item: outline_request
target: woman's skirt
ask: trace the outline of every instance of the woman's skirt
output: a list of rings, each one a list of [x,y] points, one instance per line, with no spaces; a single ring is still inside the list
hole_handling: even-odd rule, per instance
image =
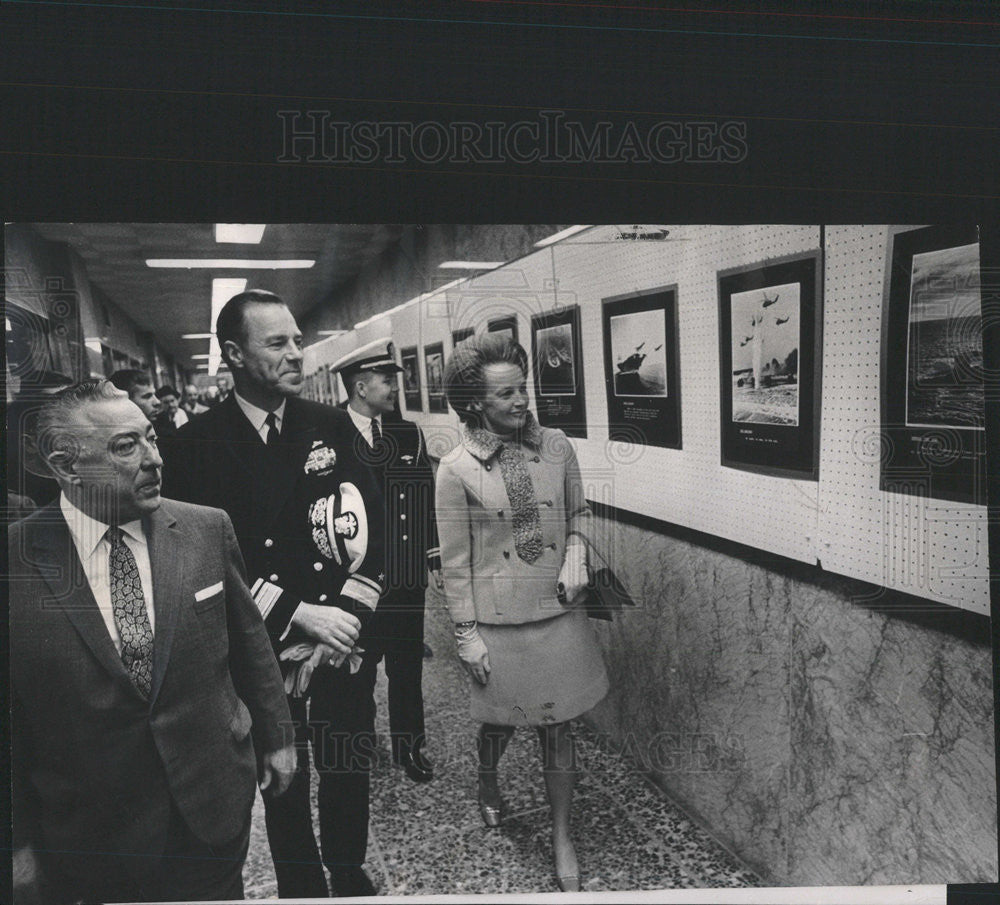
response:
[[[473,679],[471,683],[471,715],[476,721],[504,725],[542,726],[576,718],[593,707],[607,694],[609,683],[600,648],[584,609],[572,609],[551,619],[513,625],[479,623],[478,628],[488,651],[491,670],[486,685],[481,685]]]

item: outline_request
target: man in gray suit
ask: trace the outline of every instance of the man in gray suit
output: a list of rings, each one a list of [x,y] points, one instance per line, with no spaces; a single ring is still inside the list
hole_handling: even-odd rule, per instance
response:
[[[230,520],[224,511],[160,499],[160,461],[154,429],[138,406],[102,379],[67,390],[42,410],[38,422],[38,446],[62,488],[59,499],[11,528],[9,536],[15,896],[19,902],[134,901],[240,899],[256,780],[267,795],[280,794],[291,780],[296,761],[282,679],[262,620],[246,585],[243,564]]]

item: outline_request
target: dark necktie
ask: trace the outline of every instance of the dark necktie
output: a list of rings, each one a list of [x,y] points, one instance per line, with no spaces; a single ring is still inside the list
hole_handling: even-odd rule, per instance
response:
[[[106,535],[111,545],[109,567],[112,611],[121,641],[121,658],[136,687],[148,698],[151,689],[153,656],[153,635],[135,557],[125,542],[121,528],[110,527]]]
[[[382,442],[382,433],[377,418],[371,418],[372,444],[373,449],[379,448]]]
[[[277,420],[274,412],[269,412],[264,422],[268,427],[268,433],[266,441],[266,446],[277,446],[280,436],[277,424]]]

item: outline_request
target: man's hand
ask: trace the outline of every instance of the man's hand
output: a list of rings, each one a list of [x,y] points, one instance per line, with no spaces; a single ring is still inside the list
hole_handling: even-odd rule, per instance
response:
[[[353,614],[337,607],[310,604],[303,602],[297,608],[292,618],[291,623],[317,641],[329,646],[335,651],[346,655],[351,652],[359,636],[360,622]]]
[[[294,777],[297,767],[296,749],[293,743],[276,751],[264,754],[262,761],[262,778],[260,784],[260,788],[262,792],[269,790],[272,796],[279,796],[286,791]]]

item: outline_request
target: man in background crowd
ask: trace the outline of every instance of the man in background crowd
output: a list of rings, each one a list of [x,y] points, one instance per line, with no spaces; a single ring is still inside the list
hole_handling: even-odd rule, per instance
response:
[[[192,384],[185,385],[182,406],[183,409],[189,417],[207,411],[208,407],[202,404],[199,399],[199,393],[196,387]]]
[[[171,424],[175,430],[187,423],[188,415],[180,406],[179,395],[173,386],[166,384],[156,389],[156,394],[161,404],[161,421]]]
[[[226,400],[231,393],[229,379],[223,375],[216,378],[216,387],[215,402],[220,403]]]
[[[137,405],[150,422],[154,422],[161,409],[160,401],[154,389],[152,378],[147,372],[136,369],[121,369],[114,372],[109,379],[115,387],[126,392],[133,403]]]

